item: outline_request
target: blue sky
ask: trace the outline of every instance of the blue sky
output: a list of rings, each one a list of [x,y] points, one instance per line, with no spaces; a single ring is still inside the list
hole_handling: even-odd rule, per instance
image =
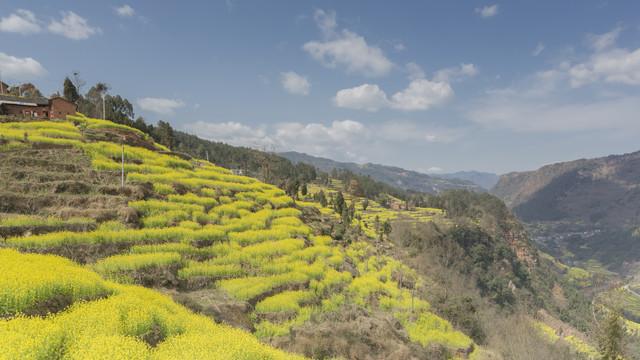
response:
[[[155,125],[158,120],[170,121],[173,127],[199,136],[236,145],[270,147],[280,151],[293,150],[344,161],[381,163],[434,174],[472,169],[497,173],[531,170],[552,162],[640,151],[640,2],[627,0],[613,1],[248,1],[237,0],[178,3],[174,1],[102,2],[50,1],[3,2],[0,12],[0,71],[3,81],[13,85],[31,81],[46,95],[61,91],[64,78],[77,71],[86,82],[83,93],[98,81],[110,84],[111,92],[130,99],[136,115]]]

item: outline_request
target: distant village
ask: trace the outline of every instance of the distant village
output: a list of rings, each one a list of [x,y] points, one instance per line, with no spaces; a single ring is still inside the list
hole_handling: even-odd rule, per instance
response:
[[[9,94],[9,87],[5,82],[0,82],[0,115],[45,119],[65,119],[67,115],[75,115],[77,108],[76,104],[61,97],[54,97],[50,99],[45,97],[37,97],[31,98]]]

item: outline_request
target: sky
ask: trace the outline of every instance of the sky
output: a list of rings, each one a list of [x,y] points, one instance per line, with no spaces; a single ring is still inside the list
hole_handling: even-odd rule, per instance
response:
[[[341,161],[390,165],[431,174],[470,170],[502,173],[533,170],[550,163],[640,151],[640,4],[637,0],[503,1],[460,0],[456,1],[299,1],[251,1],[235,0],[203,1],[14,1],[0,0],[0,79],[11,85],[31,82],[47,96],[62,91],[63,79],[77,72],[87,85],[80,89],[83,94],[99,81],[111,85],[110,94],[118,94],[132,102],[135,114],[153,125],[161,120],[170,122],[175,129],[229,144],[305,153]]]

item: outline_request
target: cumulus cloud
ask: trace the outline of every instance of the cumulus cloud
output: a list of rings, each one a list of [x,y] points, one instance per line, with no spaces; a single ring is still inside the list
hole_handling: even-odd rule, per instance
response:
[[[440,70],[436,73],[434,77],[434,81],[441,82],[458,82],[470,77],[477,75],[479,72],[478,68],[472,63],[467,64],[462,62],[459,67],[453,67]]]
[[[135,15],[135,11],[130,5],[126,4],[124,6],[118,7],[115,8],[116,14],[122,17],[132,17]]]
[[[90,36],[96,33],[101,33],[101,29],[89,26],[87,19],[83,18],[72,11],[62,11],[61,13],[63,17],[61,21],[52,20],[48,28],[50,32],[61,35],[74,40],[86,39]]]
[[[154,98],[146,97],[148,98],[137,99],[138,106],[142,109],[145,110],[167,115],[173,114],[173,111],[178,108],[185,106],[185,104],[182,100],[178,100],[162,98]]]
[[[282,84],[284,89],[288,92],[292,94],[308,95],[309,91],[311,85],[306,77],[298,74],[292,71],[288,72],[281,72],[282,80]]]
[[[489,18],[494,16],[497,15],[498,11],[498,5],[496,4],[497,5],[485,6],[481,8],[476,8],[474,12],[479,13],[482,18]]]
[[[378,85],[366,84],[360,86],[348,89],[339,90],[336,95],[332,100],[335,105],[339,107],[346,108],[369,111],[373,112],[385,107],[389,107],[390,104],[384,91],[381,90]]]
[[[386,93],[375,84],[366,84],[352,88],[339,90],[336,95],[332,100],[335,105],[339,107],[375,112],[383,108],[389,108],[407,111],[426,110],[434,106],[441,105],[453,97],[454,93],[450,84],[444,81],[430,81],[424,78],[425,75],[421,68],[415,63],[408,63],[407,68],[410,73],[409,79],[411,80],[407,88],[393,94],[390,101],[387,97]]]
[[[18,33],[24,35],[38,33],[42,31],[39,20],[35,16],[33,12],[23,9],[19,9],[15,12],[7,17],[3,17],[0,21],[0,31]]]
[[[453,97],[454,92],[450,85],[445,82],[434,82],[424,79],[418,79],[411,82],[407,88],[393,95],[391,105],[392,108],[406,111],[421,110],[426,110],[430,108],[441,104]]]
[[[44,76],[48,73],[39,62],[30,57],[20,58],[6,54],[6,53],[0,51],[0,68],[2,71],[2,76],[22,81],[33,79]]]
[[[358,72],[368,76],[382,76],[388,74],[394,64],[387,58],[380,47],[369,45],[363,37],[346,29],[338,33],[335,11],[328,14],[321,10],[317,10],[314,17],[319,28],[325,37],[325,41],[311,41],[304,44],[303,49],[310,54],[311,57],[320,62],[325,66],[331,68],[335,68],[338,66],[345,66],[348,72]]]

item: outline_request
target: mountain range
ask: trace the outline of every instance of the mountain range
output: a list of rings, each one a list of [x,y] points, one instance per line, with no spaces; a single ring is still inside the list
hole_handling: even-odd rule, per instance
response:
[[[415,190],[430,193],[436,193],[449,189],[464,189],[479,192],[485,192],[498,180],[498,175],[473,171],[450,174],[442,174],[437,177],[405,169],[399,167],[368,163],[364,164],[358,164],[350,162],[340,162],[321,157],[317,157],[297,152],[284,152],[278,154],[294,163],[304,163],[312,165],[319,170],[329,173],[334,169],[345,169],[364,176],[369,176],[373,179],[402,189]]]
[[[490,192],[500,198],[517,214],[518,218],[529,225],[530,235],[542,239],[549,239],[555,235],[555,241],[540,241],[538,245],[547,251],[566,260],[577,260],[596,259],[605,264],[621,266],[626,262],[631,262],[637,259],[640,254],[640,242],[638,241],[640,220],[640,152],[551,164],[534,171],[509,173],[502,176]]]

